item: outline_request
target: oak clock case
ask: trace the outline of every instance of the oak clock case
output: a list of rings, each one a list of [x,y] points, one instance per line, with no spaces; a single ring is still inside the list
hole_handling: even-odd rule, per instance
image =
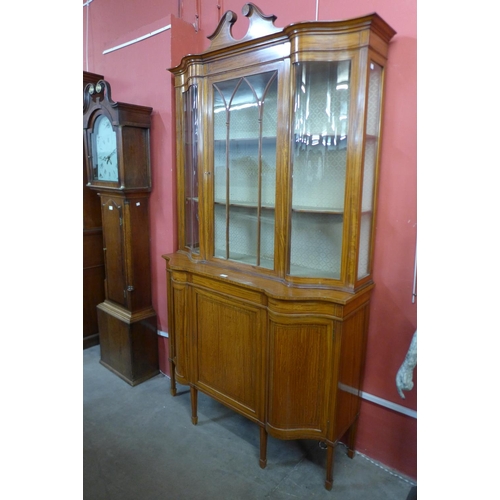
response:
[[[171,393],[176,396],[178,383],[190,386],[193,424],[197,424],[197,395],[200,390],[256,423],[260,430],[260,467],[267,466],[267,435],[282,439],[315,439],[326,444],[326,489],[333,488],[333,447],[342,439],[353,457],[359,411],[371,293],[373,288],[372,269],[384,73],[389,43],[396,32],[376,14],[344,21],[299,22],[281,29],[274,26],[275,16],[268,16],[252,3],[244,5],[243,14],[250,19],[248,32],[240,41],[233,38],[230,30],[238,16],[229,10],[221,20],[205,53],[185,56],[177,67],[171,69],[176,81],[178,252],[162,256],[166,259],[171,377]]]
[[[101,211],[99,196],[87,186],[88,182],[87,171],[87,163],[83,146],[83,257],[83,349],[89,348],[99,344],[99,334],[96,305],[104,301],[104,281],[105,277],[104,266]],[[104,79],[103,75],[83,71],[82,97],[87,84],[91,83],[95,84],[100,80]]]
[[[111,97],[111,88],[108,82],[101,80],[94,84],[90,84],[85,88],[83,121],[85,153],[89,188],[97,192],[100,199],[103,234],[103,248],[105,268],[105,301],[97,305],[97,312],[101,353],[101,363],[133,387],[159,373],[156,312],[152,308],[149,231],[149,199],[151,188],[150,153],[150,132],[152,108],[113,101]]]

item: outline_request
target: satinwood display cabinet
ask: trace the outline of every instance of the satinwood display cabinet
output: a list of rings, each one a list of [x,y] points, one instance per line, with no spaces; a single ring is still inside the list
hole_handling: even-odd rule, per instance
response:
[[[242,13],[250,19],[245,37],[235,41],[230,30],[237,16],[229,10],[220,21],[207,52],[186,56],[172,71],[176,78],[178,252],[164,256],[166,261],[172,395],[176,395],[176,383],[190,385],[193,423],[197,423],[197,395],[200,390],[255,422],[260,428],[260,466],[266,467],[267,434],[280,439],[314,439],[326,443],[326,489],[332,488],[334,446],[344,436],[352,457],[359,409],[371,291],[373,287],[372,268],[384,74],[389,42],[396,32],[376,14],[344,21],[297,22],[282,29],[274,26],[275,16],[265,16],[254,4],[245,4]]]
[[[159,373],[157,326],[156,314],[152,306],[149,223],[149,197],[151,189],[150,132],[152,108],[144,106],[112,101],[110,84],[103,80],[86,85],[84,96],[83,124],[84,148],[87,169],[88,187],[99,194],[102,221],[104,266],[105,266],[104,301],[97,305],[97,310],[101,355],[101,363],[131,385],[136,385]]]

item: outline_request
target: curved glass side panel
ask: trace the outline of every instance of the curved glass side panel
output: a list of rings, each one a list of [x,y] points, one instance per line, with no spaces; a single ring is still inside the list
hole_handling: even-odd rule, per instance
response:
[[[370,274],[370,257],[371,253],[374,199],[375,176],[377,160],[379,140],[381,95],[382,83],[382,66],[372,62],[370,65],[368,94],[367,115],[365,138],[365,147],[363,173],[362,204],[358,266],[357,278],[360,279]]]
[[[333,62],[317,62],[295,63],[294,68],[296,84],[293,120],[294,133],[292,148],[292,207],[289,275],[302,277],[323,277],[340,279],[342,254],[342,243],[344,212],[344,200],[347,158],[347,133],[349,126],[350,86],[350,60]]]
[[[185,222],[185,244],[193,254],[199,254],[199,202],[198,193],[199,189],[198,182],[198,152],[199,124],[198,101],[198,90],[196,85],[191,85],[183,95],[183,110],[185,115],[184,122],[185,126],[184,135],[184,156],[185,160],[184,165],[185,170],[184,174]]]
[[[214,256],[221,259],[231,260],[270,269],[274,269],[274,246],[277,112],[277,72],[274,71],[213,83],[214,121]]]

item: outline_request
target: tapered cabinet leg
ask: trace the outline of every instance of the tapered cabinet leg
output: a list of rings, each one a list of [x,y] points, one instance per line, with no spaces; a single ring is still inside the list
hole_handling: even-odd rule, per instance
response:
[[[175,365],[172,359],[169,359],[170,371],[171,376],[170,379],[170,391],[172,396],[175,396],[177,393],[176,387],[175,372]]]
[[[192,386],[190,387],[191,403],[192,416],[191,419],[193,424],[195,425],[198,423],[197,408],[197,400],[198,392],[196,388]]]
[[[354,458],[355,450],[355,444],[357,432],[358,419],[356,419],[354,423],[351,426],[348,432],[347,443],[347,445],[348,449],[347,454],[350,459]]]
[[[262,469],[266,468],[267,462],[267,441],[268,435],[266,430],[264,427],[260,427],[260,457],[259,464]]]
[[[334,451],[334,446],[328,444],[327,449],[327,455],[326,474],[325,487],[328,491],[332,489],[333,481],[333,473]]]

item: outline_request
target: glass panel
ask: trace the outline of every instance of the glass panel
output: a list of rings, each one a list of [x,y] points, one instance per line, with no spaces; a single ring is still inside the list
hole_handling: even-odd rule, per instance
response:
[[[93,180],[118,182],[118,176],[117,143],[116,133],[109,119],[105,115],[101,115],[95,120],[94,130],[92,134],[93,175]]]
[[[274,220],[276,165],[277,95],[277,72],[269,72],[260,74],[218,82],[213,85],[214,107],[214,257],[241,262],[270,269],[274,269]]]
[[[362,211],[360,231],[360,238],[358,268],[357,278],[360,279],[370,274],[371,234],[372,234],[374,197],[375,175],[379,137],[380,113],[382,78],[382,67],[375,63],[371,63],[370,68],[368,94],[367,121],[366,128],[363,178],[362,199]]]
[[[350,99],[350,61],[334,62],[316,62],[298,63],[294,65],[296,82],[293,124],[294,128],[294,141],[292,153],[292,214],[290,274],[295,276],[340,278],[345,184],[347,159],[347,136]]]
[[[198,144],[199,124],[197,91],[197,86],[193,84],[183,95],[183,102],[185,118],[184,122],[185,124],[184,136],[185,144],[185,171],[184,175],[185,183],[185,245],[195,254],[199,254],[199,225],[198,212],[199,208],[198,187]]]
[[[292,214],[292,235],[296,235],[293,240],[290,274],[297,276],[324,277],[340,278],[343,223],[343,217],[339,215],[335,216],[327,213],[299,212],[295,211]]]

